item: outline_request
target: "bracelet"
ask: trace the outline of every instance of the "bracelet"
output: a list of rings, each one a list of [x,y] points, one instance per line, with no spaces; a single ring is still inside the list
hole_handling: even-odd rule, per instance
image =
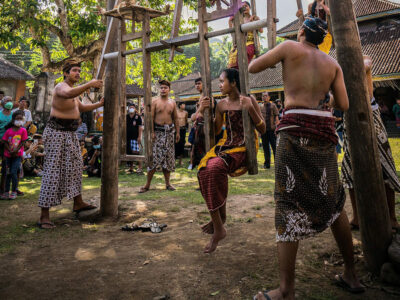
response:
[[[257,125],[256,123],[256,127],[257,127],[261,126],[264,122],[262,119]]]

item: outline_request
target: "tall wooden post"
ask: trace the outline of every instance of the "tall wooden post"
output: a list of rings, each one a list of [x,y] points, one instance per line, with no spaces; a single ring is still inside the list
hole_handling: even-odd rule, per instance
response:
[[[254,39],[254,44],[256,52],[255,55],[258,56],[260,55],[260,42],[257,29],[253,31]],[[256,0],[251,0],[251,11],[253,16],[256,16],[257,14],[256,4]]]
[[[273,49],[276,45],[276,21],[275,23],[276,17],[276,0],[267,0],[267,10],[268,30],[267,36],[268,38],[268,45],[269,49]]]
[[[366,77],[359,34],[353,7],[352,0],[342,0],[340,1],[330,1],[330,5],[333,33],[336,43],[336,48],[338,60],[343,70],[348,95],[350,102],[350,107],[346,115],[346,130],[349,146],[353,172],[354,188],[358,210],[363,249],[367,266],[373,273],[378,274],[381,266],[387,260],[387,249],[391,239],[391,229],[383,179],[370,103],[366,82]]]
[[[235,34],[237,46],[237,55],[239,71],[240,81],[241,94],[246,96],[250,95],[248,72],[248,61],[246,45],[246,35],[242,32],[240,27],[243,22],[243,16],[238,9],[234,17]],[[243,108],[242,112],[243,118],[243,123],[245,136],[246,152],[248,173],[251,175],[258,174],[257,155],[255,144],[255,134],[254,130],[255,128],[251,121],[251,119],[247,110]],[[241,4],[241,0],[233,0],[231,4],[235,7],[239,8]]]
[[[119,101],[118,74],[118,62],[115,60],[108,60],[106,68],[105,85],[105,89],[104,96],[105,100],[104,109],[103,134],[102,165],[100,213],[104,217],[118,217],[118,180],[119,146],[119,142],[118,138],[119,134],[119,109],[120,105]],[[118,46],[119,38],[115,35],[110,37],[111,40],[110,51],[114,52],[118,50]],[[114,1],[109,1],[108,8],[110,11],[114,5]]]
[[[205,38],[205,34],[208,32],[207,23],[204,19],[206,15],[206,0],[198,0],[198,13],[199,35],[200,50],[201,70],[201,74],[203,85],[203,96],[209,97],[212,102],[212,93],[210,64],[209,41]],[[205,143],[206,151],[210,150],[210,148],[214,146],[215,142],[214,133],[214,124],[213,119],[212,108],[204,110],[204,121]]]
[[[120,151],[120,155],[126,155],[126,146],[127,140],[126,135],[127,131],[126,124],[126,117],[127,113],[126,108],[126,57],[122,56],[122,52],[126,51],[126,42],[122,42],[122,37],[126,32],[126,27],[125,20],[121,18],[120,22],[118,38],[119,42],[118,49],[119,49],[118,62],[118,72],[119,92],[120,114],[119,127]]]
[[[142,54],[143,58],[143,72],[144,94],[144,105],[145,115],[144,126],[148,129],[144,131],[145,147],[146,154],[147,160],[147,166],[151,165],[153,159],[152,146],[152,138],[151,134],[153,127],[153,122],[151,114],[152,93],[151,86],[151,53],[148,51],[146,51],[146,47],[150,42],[150,16],[148,12],[146,12],[143,17],[142,30],[143,34],[142,39],[142,46],[143,50]]]

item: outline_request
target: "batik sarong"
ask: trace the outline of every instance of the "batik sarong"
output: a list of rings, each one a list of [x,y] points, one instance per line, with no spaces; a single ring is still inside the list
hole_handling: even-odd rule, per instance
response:
[[[339,178],[335,149],[337,139],[335,134],[334,119],[329,112],[307,109],[285,110],[282,120],[277,129],[277,147],[275,161],[275,200],[276,204],[275,215],[276,238],[277,242],[295,242],[312,236],[323,231],[335,221],[342,211],[345,200],[345,193]],[[321,131],[315,131],[319,127]]]
[[[78,120],[59,119],[51,117],[43,133],[43,137],[45,152],[42,181],[39,199],[39,207],[48,208],[53,206],[60,205],[63,198],[71,199],[81,194],[81,182],[83,167],[83,162],[81,156],[81,151],[78,138],[75,131],[78,125]]]
[[[206,154],[205,145],[204,124],[204,118],[201,116],[195,120],[194,125],[194,133],[193,154],[193,168],[197,166]]]
[[[148,168],[149,171],[159,167],[170,172],[175,171],[175,128],[174,124],[161,126],[156,124],[154,126],[155,139],[153,143],[153,159],[152,163]]]
[[[184,149],[186,141],[186,134],[187,128],[185,127],[180,127],[180,140],[175,145],[175,156],[176,158],[181,157],[184,155]]]
[[[400,182],[396,172],[396,169],[389,142],[387,133],[385,127],[381,118],[380,111],[379,107],[374,98],[372,98],[371,103],[373,115],[373,119],[379,152],[379,156],[382,168],[383,177],[385,184],[389,185],[394,191],[400,192]],[[343,145],[345,153],[342,163],[342,172],[344,188],[353,189],[353,178],[349,147],[348,139],[346,137],[346,128],[344,128],[344,145]]]
[[[207,153],[201,161],[198,167],[198,178],[201,192],[209,211],[214,211],[225,205],[228,192],[228,174],[232,177],[239,176],[247,172],[246,163],[246,151],[243,126],[242,111],[229,111],[225,112],[224,116],[226,127],[223,138]],[[256,136],[255,142],[258,140],[257,133]]]

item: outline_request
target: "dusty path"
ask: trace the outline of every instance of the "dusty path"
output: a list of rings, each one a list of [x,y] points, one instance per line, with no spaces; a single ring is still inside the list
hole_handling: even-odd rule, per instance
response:
[[[278,282],[274,222],[273,198],[265,195],[243,195],[229,197],[228,204],[227,237],[213,255],[202,254],[202,250],[209,237],[201,233],[200,225],[209,219],[204,205],[189,204],[172,198],[146,201],[126,200],[120,205],[121,217],[119,223],[107,223],[93,224],[77,221],[69,211],[70,202],[62,205],[56,221],[57,229],[51,232],[35,231],[29,236],[24,235],[13,250],[0,256],[0,299],[150,299],[167,294],[173,299],[250,299],[257,290],[264,288],[272,289]],[[341,271],[341,260],[329,229],[319,236],[301,243],[297,266],[297,297],[306,299],[396,299],[396,297],[375,289],[369,289],[365,295],[356,297],[348,294],[331,284],[333,276]],[[162,234],[122,232],[119,228],[127,222],[138,221],[151,216],[155,217],[159,222],[168,224],[168,228]],[[19,221],[25,221],[31,227],[37,211],[22,213],[23,208],[15,208]],[[362,263],[358,262],[357,267],[362,275],[367,275]],[[354,239],[357,245],[359,237],[357,232]],[[94,196],[98,191],[94,191],[86,197]]]

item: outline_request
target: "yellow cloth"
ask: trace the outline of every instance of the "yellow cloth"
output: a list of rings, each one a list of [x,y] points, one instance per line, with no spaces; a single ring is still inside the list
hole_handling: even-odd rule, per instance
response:
[[[207,166],[207,162],[212,158],[214,158],[218,156],[215,152],[216,147],[221,146],[223,146],[226,141],[227,137],[227,134],[225,129],[223,136],[215,146],[207,152],[207,154],[203,157],[198,166],[198,170]],[[230,149],[225,150],[220,152],[220,153],[224,153],[228,154],[233,153],[246,152],[246,147],[244,146],[240,146],[242,147],[237,147]],[[246,173],[247,172],[247,168],[248,167],[244,166],[229,174],[232,177],[237,177],[242,175]],[[259,146],[258,139],[258,135],[256,131],[255,130],[255,135],[256,153],[258,153]]]
[[[328,55],[332,46],[333,38],[332,40],[332,35],[328,32],[323,41],[323,43],[318,46],[319,50],[320,50]]]
[[[233,47],[230,52],[229,54],[228,63],[228,67],[235,66],[237,65],[237,47]],[[254,36],[253,32],[248,32],[246,42],[246,47],[250,45],[254,44]]]

